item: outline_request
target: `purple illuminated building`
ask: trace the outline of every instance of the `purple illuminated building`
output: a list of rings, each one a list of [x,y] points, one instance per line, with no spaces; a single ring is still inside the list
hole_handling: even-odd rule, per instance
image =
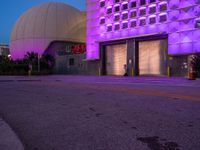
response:
[[[96,65],[102,75],[123,75],[126,71],[128,75],[165,75],[183,76],[187,75],[188,69],[188,55],[195,54],[199,55],[200,51],[200,0],[87,0],[87,59],[96,63]]]

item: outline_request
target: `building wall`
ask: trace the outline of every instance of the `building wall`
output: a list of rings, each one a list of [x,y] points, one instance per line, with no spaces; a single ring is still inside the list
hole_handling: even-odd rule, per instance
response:
[[[9,47],[8,45],[0,45],[0,56],[8,56],[10,54]]]
[[[171,76],[187,76],[188,74],[188,56],[186,55],[180,55],[182,56],[177,56],[169,57],[169,61],[170,71]]]
[[[168,34],[168,54],[171,55],[198,53],[200,52],[200,44],[198,41],[200,38],[200,28],[194,24],[200,19],[200,0],[155,0],[155,2],[151,3],[147,0],[145,5],[140,5],[141,0],[129,0],[125,1],[119,0],[119,3],[115,3],[114,0],[87,0],[87,58],[88,60],[100,58],[99,47],[99,43],[103,41],[107,41],[114,40],[121,38],[135,37],[135,36],[159,34],[163,33]],[[115,7],[119,6],[121,11],[115,12]],[[136,7],[131,7],[133,1],[136,1]],[[119,14],[119,20],[114,18]],[[127,9],[123,6],[127,4]],[[153,10],[155,7],[155,13]]]
[[[56,55],[55,60],[56,58],[55,66],[54,70],[56,74],[62,74],[79,75],[83,75],[87,74],[87,62],[83,61],[84,58],[85,60],[85,55],[83,54],[79,54],[77,55]],[[69,60],[73,60],[73,64],[69,62],[71,61]]]
[[[56,74],[86,74],[87,72],[87,63],[88,62],[84,61],[86,57],[85,50],[85,43],[70,42],[60,41],[53,41],[45,51],[45,53],[54,56],[55,60],[55,64],[54,71]]]

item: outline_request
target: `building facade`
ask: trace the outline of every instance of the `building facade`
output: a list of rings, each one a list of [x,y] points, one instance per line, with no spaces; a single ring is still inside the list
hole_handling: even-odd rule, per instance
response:
[[[45,52],[47,54],[54,56],[55,60],[54,72],[58,74],[77,74],[81,75],[83,74],[87,74],[87,65],[86,61],[84,61],[86,57],[86,47],[85,43],[75,42],[57,41],[53,41],[48,47]]]
[[[189,70],[188,59],[191,54],[199,55],[200,51],[200,44],[198,41],[200,38],[200,0],[87,0],[87,61],[96,62],[96,68],[99,69],[102,75],[122,75],[127,72],[130,75],[154,75],[165,76],[169,75],[176,76],[186,76]]]

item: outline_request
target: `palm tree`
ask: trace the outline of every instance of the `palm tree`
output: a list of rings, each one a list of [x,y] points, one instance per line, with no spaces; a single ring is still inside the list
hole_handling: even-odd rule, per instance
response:
[[[43,54],[41,58],[41,64],[42,68],[46,69],[44,70],[48,69],[46,70],[51,70],[54,66],[55,62],[55,58],[51,55],[47,54]]]
[[[38,58],[38,54],[34,52],[27,52],[26,56],[25,54],[25,59],[28,63],[33,65],[36,64],[37,64]]]
[[[30,75],[32,71],[37,70],[36,67],[37,69],[38,61],[38,54],[34,52],[27,52],[27,53],[24,58],[25,64],[26,62],[29,67],[29,73]]]

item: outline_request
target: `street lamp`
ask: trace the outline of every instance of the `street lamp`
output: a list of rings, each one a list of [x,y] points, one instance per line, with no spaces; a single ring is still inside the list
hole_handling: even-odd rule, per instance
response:
[[[9,58],[10,61],[11,59],[11,55],[10,53],[7,57]]]
[[[40,62],[41,56],[42,55],[38,54],[38,74],[40,71]]]

